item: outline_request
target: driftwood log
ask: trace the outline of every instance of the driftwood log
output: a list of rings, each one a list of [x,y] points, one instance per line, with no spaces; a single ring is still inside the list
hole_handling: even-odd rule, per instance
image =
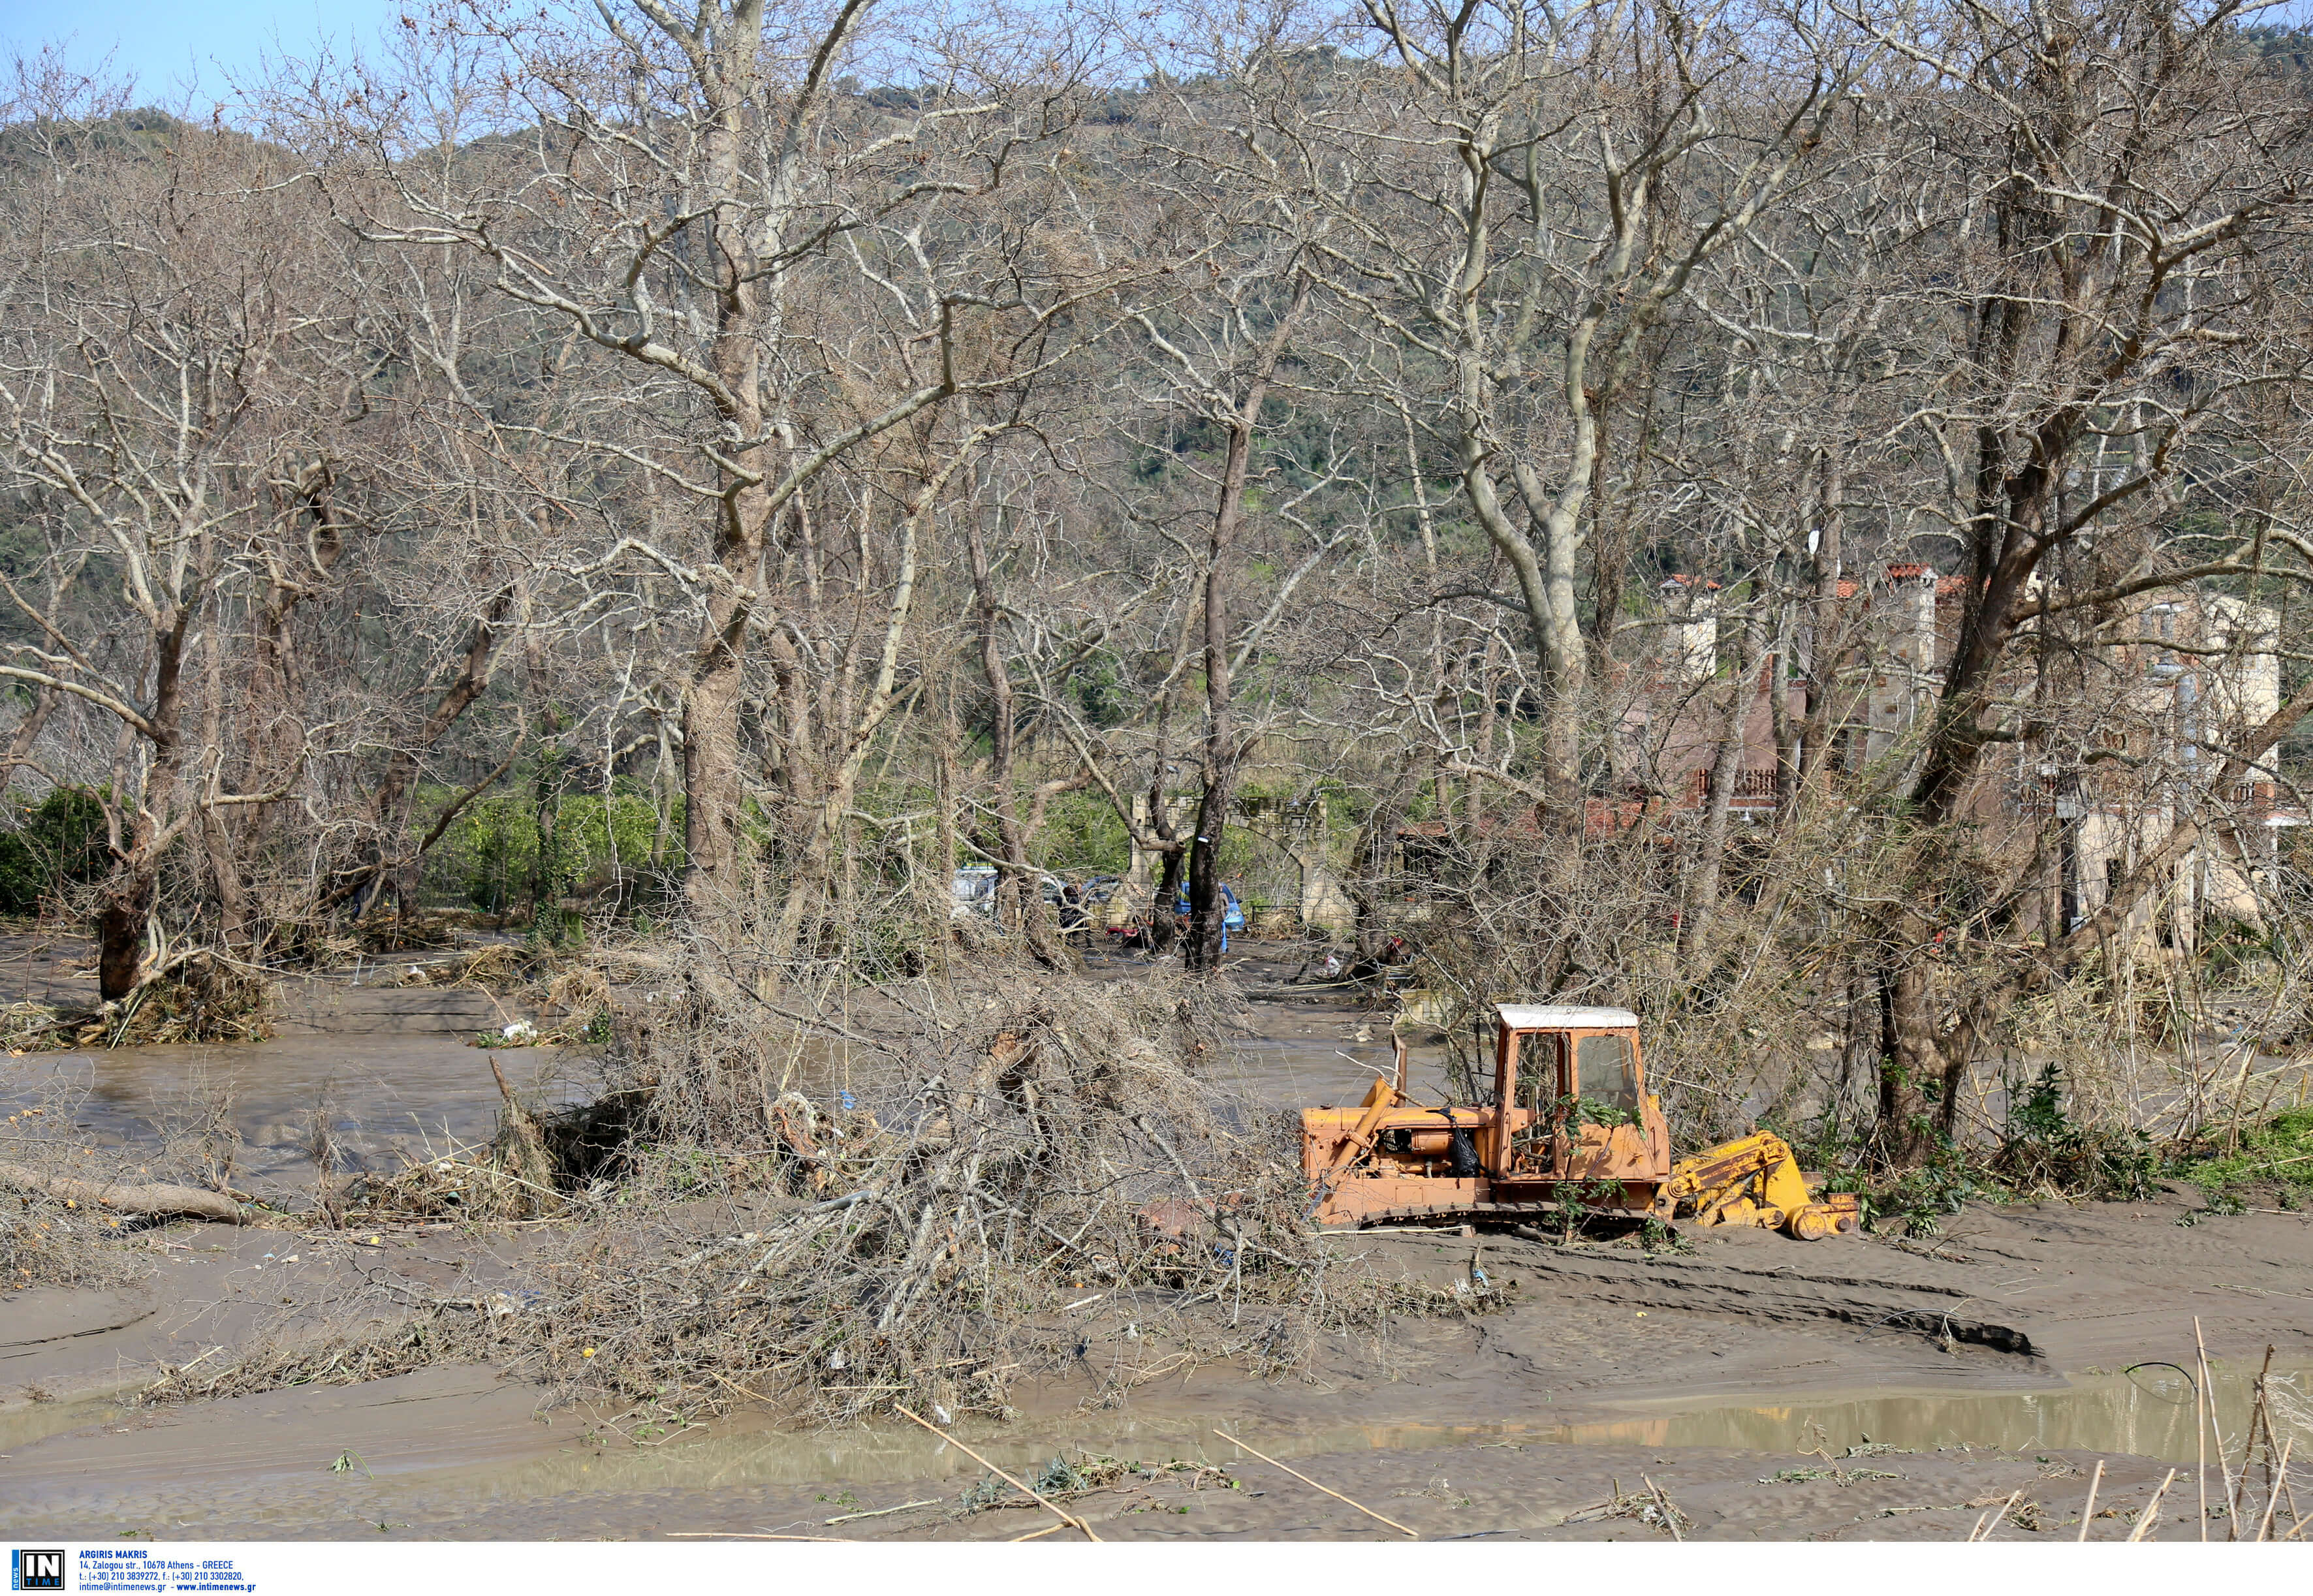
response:
[[[226,1195],[175,1184],[134,1185],[48,1174],[15,1164],[0,1162],[0,1182],[91,1206],[154,1217],[195,1217],[224,1223],[245,1224],[255,1222],[250,1210]]]

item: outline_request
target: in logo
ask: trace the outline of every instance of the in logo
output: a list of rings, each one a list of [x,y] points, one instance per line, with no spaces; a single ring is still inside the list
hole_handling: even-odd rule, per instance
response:
[[[66,1589],[66,1552],[59,1549],[14,1549],[11,1555],[12,1591],[62,1591]]]

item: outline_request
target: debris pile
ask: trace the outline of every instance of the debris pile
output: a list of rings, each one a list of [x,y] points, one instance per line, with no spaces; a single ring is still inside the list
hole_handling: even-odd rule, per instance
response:
[[[202,950],[171,960],[166,972],[149,978],[127,997],[91,1007],[46,1004],[27,1000],[0,1007],[0,1041],[13,1053],[62,1051],[91,1048],[266,1040],[271,1036],[276,996],[275,984],[260,972]]]
[[[1251,1118],[1195,1073],[1219,1045],[1218,1027],[1179,985],[1152,981],[1126,990],[1017,977],[952,1007],[980,1017],[886,1039],[888,1083],[870,1104],[831,1105],[790,1088],[762,1105],[756,1146],[725,1152],[673,1141],[637,1153],[631,1180],[741,1191],[749,1229],[710,1234],[688,1230],[667,1206],[583,1227],[542,1264],[537,1372],[599,1400],[614,1393],[655,1421],[734,1399],[760,1399],[811,1418],[837,1419],[910,1404],[945,1423],[963,1414],[1005,1415],[1008,1388],[1023,1373],[1086,1362],[1096,1343],[1125,1373],[1252,1350],[1283,1364],[1311,1306],[1304,1277],[1324,1271],[1305,1240],[1301,1184]],[[729,1108],[731,1083],[690,1080],[673,1094],[674,1112]],[[1242,1332],[1248,1307],[1262,1316],[1255,1332],[1201,1339],[1190,1324],[1200,1308]],[[665,1130],[664,1101],[653,1105],[654,1127]]]

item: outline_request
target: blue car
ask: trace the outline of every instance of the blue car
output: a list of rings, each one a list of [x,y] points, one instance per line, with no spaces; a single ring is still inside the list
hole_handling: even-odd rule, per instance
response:
[[[1224,882],[1220,888],[1224,898],[1224,911],[1222,920],[1222,951],[1227,951],[1229,933],[1244,931],[1247,923],[1243,907],[1234,888]],[[1184,887],[1176,905],[1176,913],[1184,919],[1192,914],[1192,906]]]

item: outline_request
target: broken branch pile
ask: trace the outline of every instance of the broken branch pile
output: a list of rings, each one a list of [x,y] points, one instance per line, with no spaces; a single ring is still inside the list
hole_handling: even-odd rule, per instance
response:
[[[537,1369],[572,1391],[681,1412],[750,1397],[823,1420],[910,1405],[937,1414],[1000,1413],[1018,1372],[1085,1359],[1095,1342],[1121,1341],[1130,1366],[1231,1353],[1229,1336],[1208,1345],[1185,1328],[1199,1308],[1242,1323],[1247,1303],[1263,1315],[1259,1331],[1233,1337],[1236,1352],[1261,1342],[1279,1356],[1288,1336],[1274,1309],[1308,1302],[1300,1277],[1323,1268],[1303,1239],[1300,1183],[1243,1113],[1193,1068],[1218,1048],[1218,1026],[1173,985],[1152,982],[1126,991],[1015,977],[1000,998],[975,993],[952,1007],[982,1016],[965,1027],[932,1022],[884,1042],[893,1065],[872,1109],[832,1107],[790,1089],[763,1105],[757,1146],[739,1153],[659,1145],[640,1163],[756,1188],[741,1230],[703,1234],[672,1214],[588,1225],[544,1265]],[[662,1102],[729,1107],[728,1084],[687,1081]]]
[[[0,1009],[0,1042],[15,1052],[58,1051],[89,1048],[262,1040],[271,1036],[275,994],[273,982],[261,972],[204,949],[180,950],[149,968],[144,980],[127,996],[91,1007],[20,1002]]]

